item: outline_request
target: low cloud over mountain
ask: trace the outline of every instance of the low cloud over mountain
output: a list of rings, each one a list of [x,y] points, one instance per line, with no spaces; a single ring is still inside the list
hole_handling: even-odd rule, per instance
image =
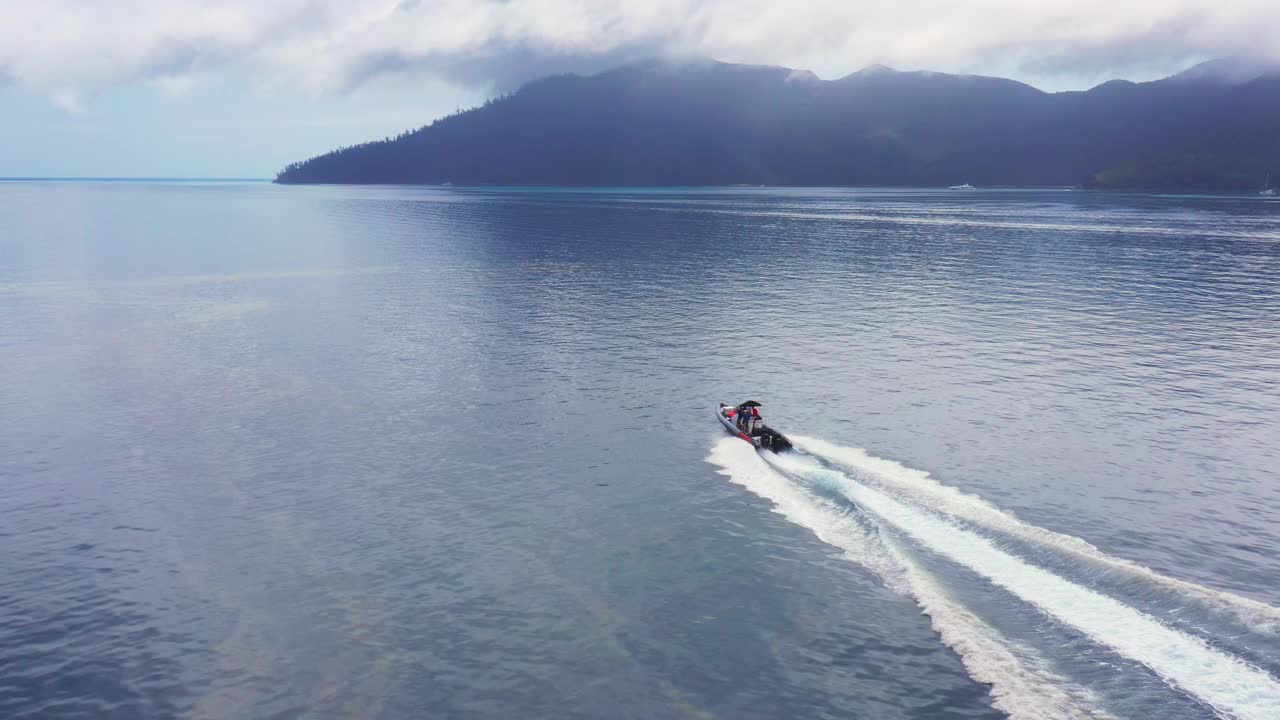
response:
[[[1280,27],[1280,5],[1270,0],[1143,0],[1121,3],[1087,0],[1068,3],[1029,3],[1013,0],[867,2],[859,0],[643,0],[608,2],[588,0],[223,0],[119,0],[108,2],[0,0],[0,78],[71,105],[83,94],[116,85],[156,79],[180,87],[184,77],[229,70],[269,85],[337,93],[385,73],[426,73],[460,83],[506,90],[549,72],[592,71],[644,57],[709,57],[811,68],[824,77],[836,77],[875,61],[902,67],[1003,71],[1021,77],[1132,75],[1185,66],[1196,60],[1227,55],[1276,56],[1275,28]]]

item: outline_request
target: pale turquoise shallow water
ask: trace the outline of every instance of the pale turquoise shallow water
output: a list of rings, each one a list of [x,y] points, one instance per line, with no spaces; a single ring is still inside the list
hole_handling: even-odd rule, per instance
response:
[[[0,183],[0,716],[8,718],[494,718],[975,718],[1280,716],[1280,559],[1280,203],[1249,198],[1148,196],[1050,191],[739,190],[506,190],[276,187],[257,183],[57,183]],[[725,439],[710,408],[751,395],[777,427],[810,440],[807,454],[773,466]]]

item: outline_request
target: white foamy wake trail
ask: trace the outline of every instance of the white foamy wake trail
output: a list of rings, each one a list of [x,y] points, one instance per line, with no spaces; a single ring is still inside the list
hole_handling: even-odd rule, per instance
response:
[[[1247,626],[1251,631],[1272,635],[1280,634],[1280,609],[1245,597],[1162,575],[1131,561],[1109,555],[1082,539],[1038,527],[1022,521],[979,497],[939,483],[926,472],[909,468],[897,462],[876,457],[861,449],[845,447],[814,438],[792,437],[795,446],[805,452],[857,473],[863,473],[887,490],[910,498],[934,511],[981,525],[1044,546],[1068,553],[1075,557],[1172,591],[1216,614]]]
[[[923,546],[980,575],[1054,619],[1077,629],[1092,639],[1151,669],[1171,684],[1200,699],[1224,715],[1245,720],[1274,720],[1280,716],[1280,681],[1239,658],[1214,649],[1199,638],[1174,630],[1132,607],[1028,563],[996,546],[988,539],[960,527],[941,516],[907,506],[886,493],[859,483],[842,473],[823,468],[813,460],[783,456],[774,461],[790,473],[829,487]]]
[[[805,491],[768,466],[752,448],[736,438],[725,438],[716,444],[707,460],[721,468],[720,472],[757,495],[772,502],[776,511],[797,525],[810,529],[821,541],[843,550],[847,558],[879,575],[890,589],[912,597],[929,617],[944,643],[957,652],[971,678],[990,685],[994,705],[1015,720],[1105,720],[1111,716],[1099,709],[1097,696],[1054,672],[1035,651],[1008,640],[955,600],[922,568],[892,541],[867,528],[836,503]]]

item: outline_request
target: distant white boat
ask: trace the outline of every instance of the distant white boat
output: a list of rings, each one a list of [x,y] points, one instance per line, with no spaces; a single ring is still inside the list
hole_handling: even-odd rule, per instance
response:
[[[1270,186],[1270,176],[1268,172],[1264,186],[1264,188],[1259,191],[1259,195],[1267,197],[1277,196],[1277,189]]]
[[[971,190],[976,189],[974,186],[968,183],[964,183],[964,184],[952,186],[949,186],[948,189],[953,190]]]

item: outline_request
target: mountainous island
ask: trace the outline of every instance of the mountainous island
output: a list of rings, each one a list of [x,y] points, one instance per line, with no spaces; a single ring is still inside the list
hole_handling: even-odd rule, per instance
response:
[[[1280,67],[1220,59],[1153,82],[1111,81],[1087,91],[1048,93],[1019,82],[994,77],[899,71],[876,65],[836,80],[822,80],[806,70],[712,62],[649,61],[589,76],[557,75],[529,83],[516,92],[395,137],[336,150],[286,167],[275,179],[280,183],[315,183],[604,186],[752,184],[814,186],[886,185],[935,186],[954,184],[1172,189],[1258,189],[1269,171],[1280,177]]]

